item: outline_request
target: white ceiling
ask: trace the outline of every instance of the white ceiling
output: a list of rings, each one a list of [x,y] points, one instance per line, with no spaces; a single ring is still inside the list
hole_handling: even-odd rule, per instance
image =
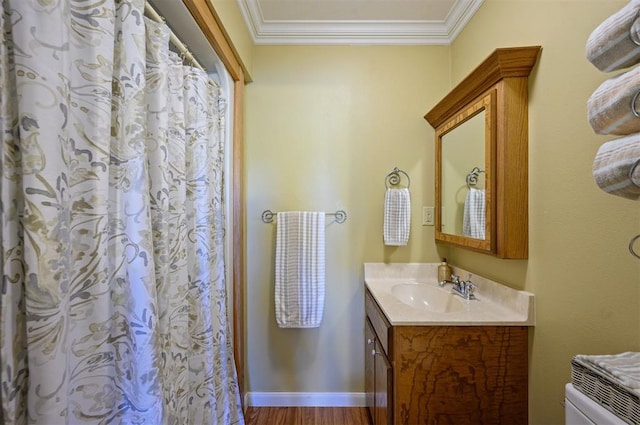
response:
[[[237,0],[248,28],[256,44],[394,44],[401,45],[430,44],[450,44],[485,0]]]

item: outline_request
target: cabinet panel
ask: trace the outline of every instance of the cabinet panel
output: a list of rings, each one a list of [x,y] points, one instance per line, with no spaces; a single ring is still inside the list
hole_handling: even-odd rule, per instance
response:
[[[375,419],[375,365],[374,367],[375,359],[375,333],[368,319],[365,319],[365,336],[364,353],[365,375],[365,398],[367,409],[369,412],[370,418]]]
[[[392,405],[391,399],[392,395],[392,370],[391,365],[380,344],[376,340],[375,365],[375,408],[374,425],[388,425],[392,424],[391,414],[392,410],[390,408]]]
[[[388,338],[390,325],[376,303],[371,294],[367,290],[365,298],[365,308],[366,314],[370,321],[377,337],[385,353],[389,354]]]
[[[513,424],[526,424],[528,419],[527,327],[463,326],[398,327],[394,335],[393,345],[396,353],[394,375],[396,382],[396,424],[429,423],[482,424],[494,423]]]

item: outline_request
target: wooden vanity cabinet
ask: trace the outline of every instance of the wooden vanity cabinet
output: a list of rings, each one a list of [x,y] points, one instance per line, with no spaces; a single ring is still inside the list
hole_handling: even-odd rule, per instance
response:
[[[367,405],[374,425],[387,424],[524,424],[528,423],[528,327],[521,326],[392,326],[367,289],[365,295],[365,388]]]

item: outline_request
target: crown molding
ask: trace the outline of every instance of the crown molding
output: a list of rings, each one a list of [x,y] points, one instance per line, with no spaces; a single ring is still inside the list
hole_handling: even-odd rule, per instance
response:
[[[437,104],[425,115],[425,119],[431,124],[433,128],[438,128],[470,102],[480,96],[497,83],[506,78],[527,78],[537,61],[542,46],[525,46],[521,47],[497,48],[490,55],[456,86]]]
[[[313,21],[308,20],[288,21],[265,20],[257,0],[237,0],[239,6],[246,24],[256,45],[327,45],[352,44],[401,45],[448,45],[452,42],[485,0],[458,0],[444,20],[440,21]]]

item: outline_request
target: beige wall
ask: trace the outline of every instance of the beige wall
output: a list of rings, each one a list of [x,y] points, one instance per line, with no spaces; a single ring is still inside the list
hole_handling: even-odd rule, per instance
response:
[[[231,41],[232,46],[236,53],[245,73],[245,81],[250,81],[252,76],[253,41],[244,21],[243,17],[236,0],[208,0],[215,10],[218,16],[222,22],[225,30]]]
[[[247,318],[248,386],[250,392],[363,392],[363,262],[368,261],[434,261],[438,258],[433,237],[433,227],[420,226],[420,205],[433,205],[433,130],[423,118],[428,108],[445,94],[449,87],[448,47],[318,47],[257,47],[253,60],[253,80],[246,91],[247,255]],[[260,217],[264,209],[278,210],[346,210],[349,219],[343,224],[328,224],[326,228],[326,298],[323,323],[319,329],[280,329],[276,326],[273,305],[275,224],[263,224]],[[384,248],[382,241],[382,211],[386,176],[396,165],[411,176],[411,192],[413,207],[410,243],[408,247]]]
[[[531,336],[530,388],[531,422],[535,424],[563,423],[563,385],[570,380],[570,358],[577,353],[610,353],[640,349],[640,263],[627,253],[628,239],[639,231],[637,203],[603,193],[594,184],[590,169],[597,147],[609,138],[594,135],[586,119],[586,99],[606,76],[584,60],[584,44],[591,30],[626,2],[616,0],[487,0],[452,46],[392,47],[254,47],[249,53],[253,83],[246,87],[247,308],[248,390],[252,392],[292,391],[363,392],[363,359],[362,263],[368,261],[437,261],[442,254],[449,257],[453,263],[516,288],[536,293],[538,322]],[[530,260],[502,260],[453,248],[435,247],[432,227],[419,226],[421,205],[433,205],[433,131],[421,117],[456,83],[497,47],[541,44],[544,49],[530,79]],[[262,210],[308,209],[329,211],[344,208],[350,216],[345,224],[327,225],[327,295],[324,320],[320,329],[286,330],[276,328],[273,304],[273,265],[275,225],[260,222]],[[407,171],[412,179],[413,222],[410,246],[401,248],[384,248],[381,236],[384,177],[395,165]]]
[[[450,259],[456,265],[535,293],[537,305],[537,325],[533,333],[530,366],[530,407],[532,424],[562,423],[564,384],[570,380],[570,359],[577,353],[598,354],[640,349],[640,262],[629,255],[626,244],[638,231],[639,208],[637,203],[610,195],[598,189],[593,180],[591,169],[597,148],[610,137],[595,136],[586,118],[586,100],[607,75],[599,71],[585,59],[585,43],[589,34],[601,22],[624,5],[626,1],[485,0],[483,5],[452,46],[452,83],[456,83],[497,47],[540,44],[543,48],[539,61],[530,78],[529,145],[529,198],[530,240],[528,261],[501,260],[456,249],[450,249]]]

